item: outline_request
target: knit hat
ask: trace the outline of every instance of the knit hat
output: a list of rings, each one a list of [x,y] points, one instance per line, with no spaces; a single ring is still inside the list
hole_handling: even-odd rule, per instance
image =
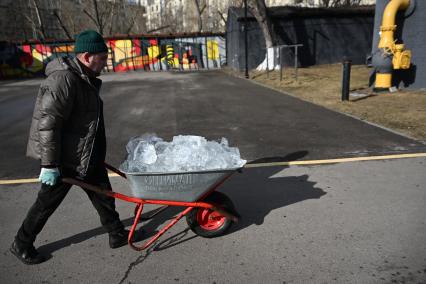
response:
[[[107,46],[104,41],[103,37],[97,32],[93,30],[88,30],[81,32],[77,37],[75,44],[74,52],[77,53],[89,52],[90,53],[98,53],[107,52],[108,50]]]

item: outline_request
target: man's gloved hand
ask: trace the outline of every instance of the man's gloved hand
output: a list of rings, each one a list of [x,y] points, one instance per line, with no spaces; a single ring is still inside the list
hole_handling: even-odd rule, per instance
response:
[[[40,173],[39,180],[44,184],[52,186],[56,184],[58,180],[60,175],[59,170],[58,168],[42,168]]]

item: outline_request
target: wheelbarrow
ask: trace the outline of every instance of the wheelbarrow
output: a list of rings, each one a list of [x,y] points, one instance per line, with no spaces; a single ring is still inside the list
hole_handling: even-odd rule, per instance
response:
[[[80,180],[72,178],[63,178],[61,181],[118,199],[136,204],[134,221],[128,237],[128,245],[136,251],[141,251],[149,247],[154,243],[183,217],[186,216],[186,220],[189,227],[194,233],[202,237],[209,238],[217,237],[225,234],[234,223],[238,222],[239,216],[230,198],[223,193],[216,191],[220,186],[236,172],[241,172],[241,168],[236,168],[223,170],[188,172],[149,173],[131,172],[123,172],[106,163],[106,168],[124,178],[128,180],[132,194],[131,196],[112,191],[105,190],[100,187],[86,183]],[[138,223],[152,218],[171,206],[186,207],[174,219],[141,246],[133,244],[133,237]],[[146,216],[141,216],[145,204],[163,205]]]

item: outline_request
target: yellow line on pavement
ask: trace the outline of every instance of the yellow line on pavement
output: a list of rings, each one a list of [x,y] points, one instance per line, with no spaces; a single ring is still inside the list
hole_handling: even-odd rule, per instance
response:
[[[246,168],[254,168],[265,167],[282,166],[305,165],[316,165],[329,164],[342,163],[363,161],[386,160],[392,159],[413,158],[422,157],[426,157],[426,153],[414,153],[410,154],[402,154],[390,155],[362,157],[344,158],[317,160],[298,161],[278,162],[264,163],[248,164],[243,167]],[[31,183],[35,183],[39,182],[38,178],[31,178],[29,179],[1,180],[0,181],[0,185],[20,184]],[[114,173],[109,173],[108,176],[111,177],[116,177],[120,175]]]
[[[28,179],[24,179],[6,180],[0,180],[0,185],[21,184],[30,183],[38,183],[39,181],[39,179],[37,178],[30,178]],[[108,176],[111,177],[115,177],[119,176],[118,174],[114,173],[109,173]]]
[[[364,161],[381,160],[396,159],[407,158],[426,157],[426,153],[414,153],[412,154],[400,154],[394,155],[372,156],[363,157],[343,158],[332,159],[320,160],[297,161],[281,162],[261,163],[253,164],[249,164],[245,165],[245,168],[270,167],[275,166],[281,166],[304,165],[314,165],[329,164],[340,163],[351,162]]]

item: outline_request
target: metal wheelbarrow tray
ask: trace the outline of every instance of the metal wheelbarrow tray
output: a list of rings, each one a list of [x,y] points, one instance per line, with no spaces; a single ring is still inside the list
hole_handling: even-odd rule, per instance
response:
[[[64,177],[61,181],[118,199],[136,204],[134,221],[128,237],[129,246],[138,251],[148,248],[162,235],[180,220],[184,215],[190,229],[199,236],[210,238],[220,236],[226,233],[233,223],[237,222],[239,218],[231,199],[224,194],[215,190],[220,186],[237,171],[241,172],[241,168],[210,171],[186,172],[148,173],[123,172],[105,163],[105,167],[111,171],[128,180],[132,194],[131,196],[98,187],[73,178]],[[151,219],[171,206],[187,207],[181,212],[168,224],[141,246],[133,245],[133,238],[138,222]],[[147,213],[142,215],[144,204],[154,204],[163,206]]]
[[[193,202],[197,200],[210,190],[226,176],[238,170],[238,168],[234,168],[232,169],[189,172],[177,172],[157,173],[123,172],[126,176],[130,186],[133,196],[139,198],[145,199],[160,200],[182,201],[187,202]]]

